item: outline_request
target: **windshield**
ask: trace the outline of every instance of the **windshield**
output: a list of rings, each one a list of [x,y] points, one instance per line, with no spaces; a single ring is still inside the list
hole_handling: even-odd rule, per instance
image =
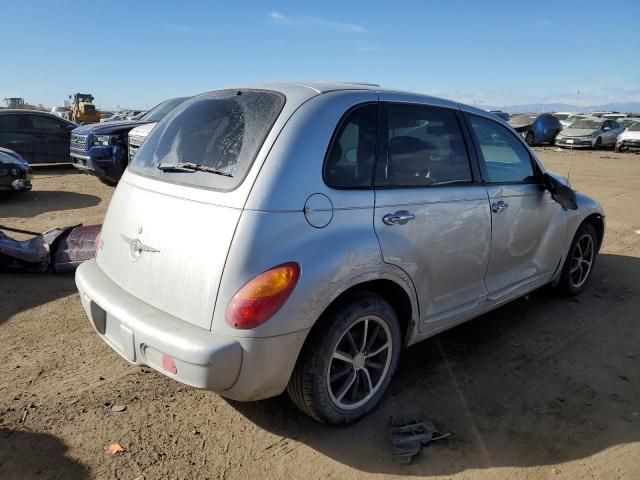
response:
[[[572,114],[559,113],[555,113],[557,114],[553,114],[553,116],[560,120],[567,120],[571,115]]]
[[[285,103],[284,96],[276,92],[260,90],[219,90],[198,96],[186,101],[167,115],[153,130],[136,154],[130,168],[133,172],[170,182],[226,190],[234,189],[242,182]],[[207,167],[224,175],[218,175],[199,169],[187,172],[169,168],[181,164],[189,164]]]
[[[632,126],[628,127],[628,130],[631,131],[640,131],[640,122],[636,122],[638,123],[634,123]]]
[[[621,119],[617,120],[617,122],[621,127],[626,128],[630,127],[631,126],[640,121],[638,118],[624,118],[626,119]]]
[[[186,100],[191,97],[179,97],[171,99],[165,101],[156,106],[141,117],[140,116],[140,120],[144,121],[153,122],[158,122],[161,120],[171,111],[177,106]]]
[[[574,129],[579,129],[598,130],[602,122],[598,120],[586,119],[581,119],[571,124],[569,128]]]

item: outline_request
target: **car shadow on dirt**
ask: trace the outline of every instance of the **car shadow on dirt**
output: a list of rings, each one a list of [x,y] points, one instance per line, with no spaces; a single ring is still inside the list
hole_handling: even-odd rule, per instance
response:
[[[100,203],[101,199],[97,196],[88,194],[65,191],[49,191],[33,190],[31,191],[0,195],[0,223],[4,224],[3,218],[30,218],[51,211],[59,211],[77,209],[94,206]]]
[[[22,480],[37,479],[80,479],[89,478],[88,469],[65,455],[68,448],[61,440],[52,435],[21,431],[16,431],[0,428],[0,478],[7,480],[18,479]]]
[[[397,474],[407,476],[452,474],[470,469],[551,465],[587,457],[610,447],[640,441],[640,285],[640,258],[601,254],[588,290],[576,298],[563,298],[550,288],[546,288],[408,349],[404,353],[394,380],[380,408],[357,424],[346,428],[332,428],[319,425],[298,411],[286,396],[255,403],[229,402],[239,412],[264,429],[278,435],[296,440],[337,461],[364,472]],[[452,436],[448,439],[426,446],[410,466],[394,462],[388,436],[389,418],[414,416],[436,418]]]
[[[77,291],[72,273],[57,274],[49,273],[32,273],[20,274],[6,273],[0,275],[0,326],[14,315],[27,310],[76,293]]]

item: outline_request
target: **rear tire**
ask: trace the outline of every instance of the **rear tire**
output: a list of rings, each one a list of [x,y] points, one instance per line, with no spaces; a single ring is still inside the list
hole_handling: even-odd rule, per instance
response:
[[[530,146],[533,146],[535,143],[535,137],[533,132],[531,131],[530,131],[526,133],[525,139],[526,143]]]
[[[395,311],[381,296],[368,292],[358,292],[340,301],[326,312],[312,331],[301,353],[287,388],[288,393],[292,400],[303,412],[322,423],[332,425],[346,425],[351,424],[370,412],[378,405],[386,390],[397,367],[401,345],[401,332]]]
[[[570,296],[575,296],[581,293],[585,289],[594,267],[598,251],[598,240],[595,228],[590,223],[583,223],[578,229],[573,240],[558,283],[558,288],[564,293]]]

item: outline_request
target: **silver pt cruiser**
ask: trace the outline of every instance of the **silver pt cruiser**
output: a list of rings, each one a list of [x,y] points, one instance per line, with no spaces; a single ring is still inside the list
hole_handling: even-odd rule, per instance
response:
[[[489,112],[438,98],[383,89],[373,85],[342,83],[264,83],[209,92],[185,101],[158,124],[138,152],[115,191],[105,219],[96,259],[83,264],[75,275],[82,303],[95,330],[115,350],[132,364],[145,364],[180,382],[238,400],[252,401],[288,392],[300,409],[323,423],[345,425],[375,408],[389,385],[402,349],[550,283],[573,296],[586,287],[604,234],[604,213],[596,201],[571,189],[563,178],[548,172],[518,133]]]

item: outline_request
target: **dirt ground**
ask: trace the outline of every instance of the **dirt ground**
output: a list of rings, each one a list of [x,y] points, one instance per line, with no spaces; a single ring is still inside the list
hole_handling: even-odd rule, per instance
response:
[[[285,396],[251,404],[232,403],[212,393],[187,388],[147,369],[130,366],[100,340],[85,318],[71,275],[0,275],[0,479],[161,479],[184,478],[236,479],[331,478],[341,479],[430,477],[464,479],[640,479],[640,155],[608,152],[557,152],[550,148],[537,149],[546,166],[566,176],[570,164],[572,186],[601,200],[607,214],[606,239],[588,291],[576,299],[559,298],[551,289],[544,289],[407,350],[380,409],[353,427],[338,429],[321,426],[301,414]],[[61,225],[101,223],[112,190],[91,177],[61,170],[36,173],[33,192],[0,198],[0,223],[38,231]],[[435,417],[453,434],[449,439],[429,445],[409,466],[394,462],[387,437],[389,417],[409,415]],[[106,454],[105,445],[118,442],[125,451],[113,457]],[[123,412],[111,410],[114,405],[127,406]]]

